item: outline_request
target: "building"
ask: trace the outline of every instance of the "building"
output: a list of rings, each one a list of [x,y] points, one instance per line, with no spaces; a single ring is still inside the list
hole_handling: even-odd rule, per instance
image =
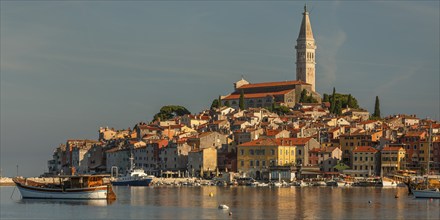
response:
[[[300,164],[303,166],[309,165],[308,160],[308,150],[319,147],[319,143],[313,138],[280,138],[276,139],[270,138],[262,138],[239,145],[237,151],[237,172],[244,173],[256,178],[262,178],[264,172],[268,172],[269,166],[288,166]]]
[[[401,146],[385,146],[381,151],[381,170],[384,175],[388,175],[400,170],[404,168],[405,158],[405,151],[403,147]]]
[[[317,166],[321,168],[319,169],[324,172],[331,172],[335,171],[333,167],[337,165],[341,159],[342,157],[342,152],[339,147],[330,147],[326,148],[315,148],[310,150],[309,153],[309,165],[313,166]]]
[[[213,148],[205,148],[201,149],[195,150],[189,152],[188,155],[188,164],[187,169],[193,177],[194,176],[208,176],[217,171],[217,149]]]
[[[295,103],[299,102],[301,91],[306,90],[308,95],[312,95],[312,97],[321,102],[321,98],[319,94],[315,92],[315,68],[316,62],[315,55],[316,45],[313,34],[309,16],[306,6],[305,5],[301,25],[295,48],[296,50],[296,81],[270,82],[256,83],[252,84],[242,78],[242,79],[234,83],[234,92],[229,95],[221,97],[222,106],[229,106],[235,109],[239,109],[239,100],[242,93],[244,97],[244,108],[261,107],[270,107],[276,104],[290,107],[294,107]]]
[[[352,153],[353,160],[352,173],[354,176],[367,177],[373,175],[380,175],[380,156],[379,151],[369,146],[359,146],[354,149]]]
[[[339,140],[341,149],[343,153],[342,158],[343,162],[351,167],[352,163],[351,155],[352,157],[352,151],[356,148],[354,147],[363,146],[373,146],[379,142],[380,138],[381,136],[382,138],[382,131],[373,131],[369,132],[355,131],[357,132],[343,134],[339,136]]]
[[[161,170],[170,171],[186,171],[187,166],[188,162],[188,154],[191,150],[191,146],[189,145],[184,141],[179,141],[175,142],[171,142],[165,147],[161,148],[159,155],[160,159],[160,162],[159,167]]]

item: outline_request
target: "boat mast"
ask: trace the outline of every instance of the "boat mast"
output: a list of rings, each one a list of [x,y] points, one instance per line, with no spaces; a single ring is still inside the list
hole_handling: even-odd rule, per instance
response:
[[[428,143],[428,159],[427,164],[428,162],[427,167],[427,178],[429,177],[430,169],[430,151],[432,143],[432,122],[430,122],[429,132]]]
[[[133,154],[133,150],[134,149],[130,148],[130,159],[129,157],[130,163],[130,171],[131,173],[134,169],[134,161]]]

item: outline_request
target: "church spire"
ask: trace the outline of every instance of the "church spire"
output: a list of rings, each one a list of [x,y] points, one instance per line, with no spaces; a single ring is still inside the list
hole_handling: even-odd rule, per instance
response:
[[[312,31],[311,24],[309,16],[309,13],[307,9],[307,5],[304,5],[304,9],[303,16],[299,33],[297,40],[296,48],[296,79],[311,84],[311,90],[315,92],[315,52],[316,46]]]
[[[313,34],[309,17],[309,13],[307,10],[307,6],[305,3],[304,8],[303,17],[300,29],[300,34],[299,32],[298,40],[301,39],[314,39]]]

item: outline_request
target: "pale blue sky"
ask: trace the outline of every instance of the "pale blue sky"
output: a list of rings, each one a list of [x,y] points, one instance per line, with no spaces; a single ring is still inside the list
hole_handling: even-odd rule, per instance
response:
[[[0,45],[1,65],[1,157],[0,166],[4,175],[15,175],[18,163],[20,175],[35,176],[47,170],[47,161],[56,147],[67,139],[96,139],[98,127],[105,126],[121,129],[131,127],[139,121],[149,121],[161,106],[169,104],[184,105],[194,113],[209,107],[213,99],[232,91],[234,81],[239,80],[241,75],[251,82],[295,80],[294,47],[299,29],[304,2],[224,1],[205,2],[197,1],[174,2],[144,1],[23,1],[1,1]],[[372,111],[376,94],[380,97],[382,115],[404,113],[440,119],[439,40],[439,1],[340,1],[336,2],[318,1],[309,3],[313,31],[317,42],[317,92],[329,94],[334,86],[338,92],[354,94],[362,107]]]

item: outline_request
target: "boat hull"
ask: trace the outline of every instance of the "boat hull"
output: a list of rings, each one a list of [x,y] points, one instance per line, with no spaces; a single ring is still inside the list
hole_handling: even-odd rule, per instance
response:
[[[412,192],[415,198],[433,198],[440,199],[440,191],[436,190],[412,190]]]
[[[149,186],[151,184],[152,180],[153,179],[144,179],[140,180],[135,180],[117,181],[111,181],[111,184],[115,186]]]
[[[53,189],[36,187],[28,186],[24,186],[20,184],[17,184],[17,188],[18,188],[23,198],[30,199],[86,199],[84,200],[93,199],[107,199],[107,193],[108,191],[107,186],[97,187],[82,189],[67,189],[63,191],[62,189]]]

